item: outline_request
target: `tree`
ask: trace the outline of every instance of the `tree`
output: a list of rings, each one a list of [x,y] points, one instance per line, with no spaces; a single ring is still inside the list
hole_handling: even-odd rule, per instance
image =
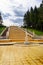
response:
[[[37,7],[35,5],[34,12],[34,21],[35,29],[37,29],[37,26],[39,18],[39,13]]]
[[[0,14],[0,24],[1,26],[3,22],[2,19],[1,12]]]
[[[34,26],[34,11],[32,7],[31,8],[30,13],[31,25],[33,28]]]
[[[39,22],[40,30],[43,31],[43,7],[39,7],[38,9],[39,13],[39,17],[40,21]]]
[[[40,7],[43,7],[43,0],[42,0],[42,4],[41,2]]]
[[[26,13],[25,13],[23,21],[24,21],[24,27],[27,27],[26,20],[26,15],[27,17]]]
[[[31,27],[32,25],[32,28],[37,29],[43,31],[43,0],[42,2],[42,6],[41,4],[39,8],[38,8],[35,6],[34,10],[31,6],[31,10],[29,12],[29,10],[25,13],[24,18],[24,25],[27,27]]]
[[[29,27],[30,27],[31,24],[30,19],[30,14],[29,9],[24,16],[24,26]]]

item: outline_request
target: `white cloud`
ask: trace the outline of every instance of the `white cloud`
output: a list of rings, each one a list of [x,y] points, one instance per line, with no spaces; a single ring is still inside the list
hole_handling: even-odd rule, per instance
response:
[[[10,26],[21,26],[17,23],[15,23],[7,19],[7,22],[5,19],[3,25],[4,23],[4,25],[9,27]]]
[[[20,25],[18,21],[18,23],[15,22],[16,19],[21,19],[22,18],[23,20],[23,16],[25,12],[29,9],[30,9],[31,5],[34,9],[34,7],[36,4],[38,8],[39,6],[41,2],[42,1],[32,0],[0,0],[0,10],[2,13],[3,19],[3,24],[9,26],[12,24],[13,25],[17,25],[15,24]],[[7,18],[3,16],[4,13],[6,16],[8,12],[11,16],[8,17],[8,15]],[[10,20],[11,19],[15,20],[14,21],[14,23]],[[20,22],[22,22],[21,20]],[[21,14],[22,14],[22,15],[21,16]]]
[[[4,13],[11,11],[10,10],[10,4],[9,0],[0,0],[0,10]]]

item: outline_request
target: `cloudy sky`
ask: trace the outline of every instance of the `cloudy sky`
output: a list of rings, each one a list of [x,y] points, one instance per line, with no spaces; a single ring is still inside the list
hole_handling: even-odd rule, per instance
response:
[[[23,17],[25,13],[29,8],[30,10],[31,5],[34,9],[35,4],[38,8],[39,7],[42,0],[0,0],[0,11],[2,14],[3,20],[3,24],[7,26],[14,25],[15,25],[19,26],[23,24]]]

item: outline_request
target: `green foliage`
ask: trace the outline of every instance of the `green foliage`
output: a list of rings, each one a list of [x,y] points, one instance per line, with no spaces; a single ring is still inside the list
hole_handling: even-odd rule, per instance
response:
[[[37,8],[36,5],[34,9],[31,7],[30,13],[29,10],[25,13],[24,18],[24,26],[29,27],[34,29],[43,31],[43,7],[41,7]]]
[[[29,31],[30,30],[31,32],[35,31],[33,32],[37,35],[43,35],[43,32],[35,29],[28,28],[27,30]]]
[[[24,22],[25,20],[24,25],[25,26],[27,27],[30,26],[31,22],[30,24],[30,14],[29,9],[24,16]]]
[[[0,24],[1,26],[3,22],[2,19],[1,12],[0,14]]]
[[[31,26],[34,27],[34,11],[32,7],[31,6],[30,14]]]
[[[0,26],[0,33],[7,27],[4,26]]]

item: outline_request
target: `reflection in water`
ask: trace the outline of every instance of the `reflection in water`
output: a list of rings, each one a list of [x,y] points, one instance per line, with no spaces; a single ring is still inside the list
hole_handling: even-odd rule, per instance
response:
[[[15,44],[0,44],[0,46],[10,46]]]

